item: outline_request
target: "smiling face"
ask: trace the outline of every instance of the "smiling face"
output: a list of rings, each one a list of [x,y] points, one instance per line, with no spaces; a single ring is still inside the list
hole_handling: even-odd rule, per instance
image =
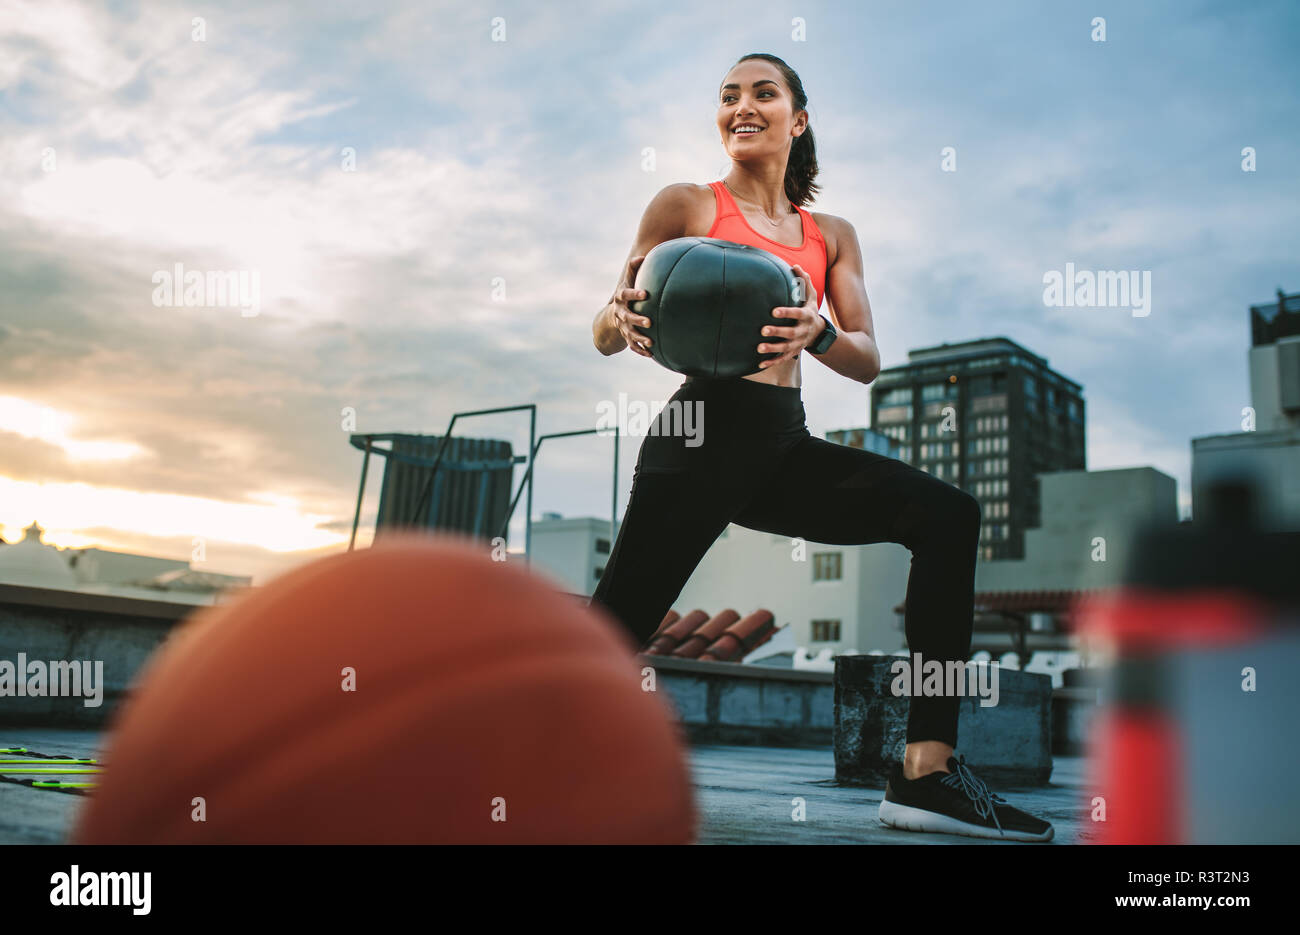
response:
[[[719,91],[719,106],[716,119],[723,145],[730,157],[745,159],[766,155],[787,155],[794,139],[807,127],[808,113],[802,110],[795,112],[793,99],[779,69],[772,63],[762,60],[749,60],[740,63],[728,72]]]

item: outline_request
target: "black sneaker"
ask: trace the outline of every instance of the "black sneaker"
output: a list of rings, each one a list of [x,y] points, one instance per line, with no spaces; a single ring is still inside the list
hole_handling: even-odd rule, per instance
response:
[[[879,819],[885,825],[903,830],[945,833],[1017,841],[1050,841],[1055,833],[1052,825],[1011,806],[999,796],[990,793],[986,786],[966,767],[964,757],[959,760],[951,756],[947,762],[950,773],[936,771],[911,781],[904,778],[901,764],[897,764],[888,782],[879,811]]]

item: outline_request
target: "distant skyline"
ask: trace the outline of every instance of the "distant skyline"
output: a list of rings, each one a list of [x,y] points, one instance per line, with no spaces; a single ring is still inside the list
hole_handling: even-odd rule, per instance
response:
[[[780,55],[802,75],[817,140],[822,196],[808,209],[845,217],[857,228],[883,366],[899,366],[912,349],[1006,335],[1085,388],[1088,469],[1151,466],[1177,479],[1180,515],[1190,514],[1191,438],[1239,431],[1248,393],[1249,306],[1300,290],[1300,125],[1297,120],[1296,3],[948,3],[654,4],[425,3],[380,10],[342,4],[0,2],[0,536],[13,543],[35,519],[50,543],[188,559],[201,539],[208,571],[266,578],[312,557],[346,549],[362,464],[344,423],[354,411],[357,432],[442,432],[454,411],[538,403],[538,433],[594,428],[602,400],[667,400],[682,378],[630,352],[603,358],[591,344],[591,321],[612,290],[647,202],[665,184],[720,179],[730,168],[714,127],[717,85],[737,57],[758,50]],[[548,442],[538,463],[533,512],[609,518],[611,441],[595,437]],[[1045,276],[1068,267],[1085,271],[1131,271],[1150,288],[1148,315],[1117,307],[1044,304]],[[803,356],[803,396],[812,433],[869,425],[869,391]],[[179,263],[185,270],[242,272],[256,291],[256,315],[233,303],[156,301],[156,289]],[[525,453],[528,419],[520,415],[460,421],[456,434],[509,439]],[[383,460],[371,464],[359,545],[370,540]],[[620,450],[619,514],[625,506],[640,438]],[[523,547],[522,500],[510,548]]]

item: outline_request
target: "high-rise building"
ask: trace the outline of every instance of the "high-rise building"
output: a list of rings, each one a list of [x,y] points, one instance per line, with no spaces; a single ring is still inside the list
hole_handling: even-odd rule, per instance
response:
[[[1271,432],[1300,427],[1300,294],[1287,295],[1279,288],[1276,301],[1250,307],[1251,343],[1249,362],[1252,402],[1255,412],[1255,431]]]
[[[1037,475],[1047,471],[1086,470],[1083,387],[1051,369],[1045,360],[1003,336],[910,351],[908,364],[884,369],[873,385],[871,427],[899,442],[897,457],[971,493],[981,502],[983,520],[979,557],[986,560],[1024,557],[1024,529],[1040,525],[1041,500]]]
[[[1279,289],[1276,301],[1249,306],[1251,341],[1248,356],[1251,405],[1240,409],[1240,432],[1192,438],[1192,481],[1193,518],[1199,516],[1200,504],[1208,495],[1212,484],[1225,475],[1248,479],[1257,490],[1256,521],[1278,530],[1300,530],[1300,403],[1300,294],[1287,295]]]

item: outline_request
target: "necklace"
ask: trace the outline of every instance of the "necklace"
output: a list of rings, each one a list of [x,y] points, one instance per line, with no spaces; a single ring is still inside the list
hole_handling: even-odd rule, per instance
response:
[[[774,220],[767,215],[760,206],[760,212],[766,221],[774,227],[780,227],[784,220],[784,217],[789,217],[788,213],[778,220]],[[739,197],[752,204],[757,204],[749,199],[738,196],[724,178],[723,184],[734,196]]]

